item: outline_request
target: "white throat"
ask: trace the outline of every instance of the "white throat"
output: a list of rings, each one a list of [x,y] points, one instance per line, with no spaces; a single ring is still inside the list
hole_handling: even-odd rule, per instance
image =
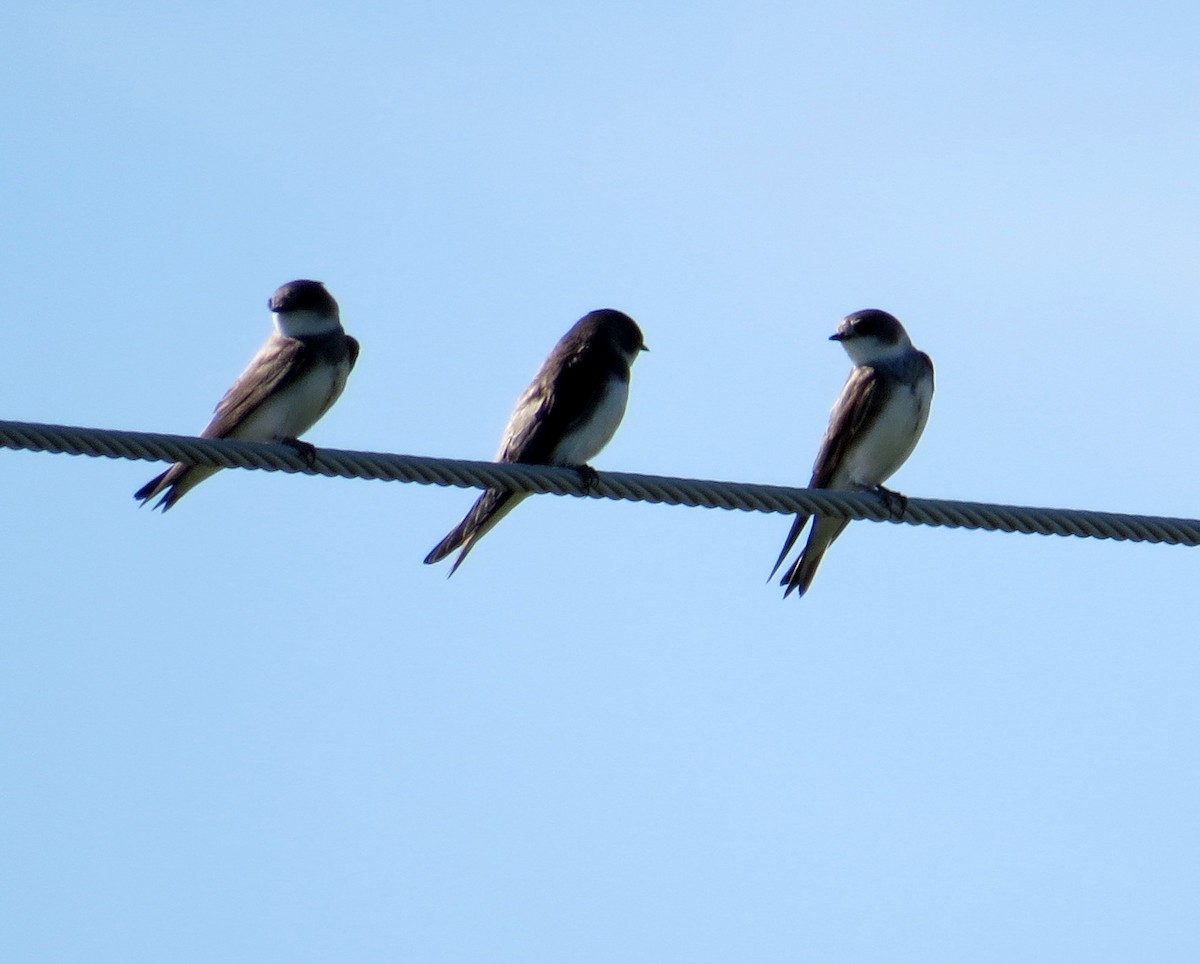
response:
[[[905,337],[893,344],[886,344],[872,338],[849,339],[841,343],[855,366],[872,365],[900,358],[913,351],[910,339]]]
[[[272,317],[276,330],[285,337],[297,338],[321,336],[336,333],[342,329],[337,314],[331,315],[308,310],[298,310],[286,313],[273,313]]]

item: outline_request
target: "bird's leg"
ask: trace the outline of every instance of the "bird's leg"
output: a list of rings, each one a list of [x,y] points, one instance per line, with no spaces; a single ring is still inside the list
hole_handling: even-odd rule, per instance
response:
[[[316,460],[316,448],[310,443],[294,438],[284,438],[279,441],[297,453],[304,462],[306,466],[310,470],[314,468]]]
[[[887,488],[880,484],[874,487],[873,491],[882,499],[892,519],[896,521],[900,520],[907,510],[908,498],[901,493]]]
[[[580,477],[580,481],[585,494],[589,494],[595,490],[599,477],[597,471],[589,465],[583,464],[573,467]]]

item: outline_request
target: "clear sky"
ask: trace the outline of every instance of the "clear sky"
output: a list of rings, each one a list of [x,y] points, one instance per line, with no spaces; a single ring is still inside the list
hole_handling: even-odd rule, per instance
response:
[[[471,505],[468,491],[224,471],[164,515],[137,508],[131,494],[161,466],[2,451],[4,625],[0,662],[0,943],[11,961],[1195,961],[1200,953],[1197,550],[855,523],[830,552],[808,596],[785,601],[766,577],[790,524],[785,517],[546,497],[527,501],[488,536],[452,580],[420,560]],[[628,416],[597,469],[803,485],[849,361],[827,337],[847,312],[874,306],[894,312],[937,365],[938,389],[924,441],[891,483],[912,496],[1200,516],[1200,456],[1194,443],[1200,291],[1200,17],[1193,3],[280,4],[9,3],[0,14],[0,264],[7,328],[3,418],[193,433],[269,331],[268,295],[294,277],[326,281],[363,353],[340,404],[307,436],[316,445],[468,458],[491,457],[513,402],[556,340],[586,310],[615,306],[638,319],[652,350],[635,365]]]

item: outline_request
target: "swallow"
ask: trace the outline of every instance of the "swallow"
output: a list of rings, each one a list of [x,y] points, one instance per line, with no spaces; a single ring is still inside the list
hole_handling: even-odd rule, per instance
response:
[[[359,355],[359,342],[344,333],[336,301],[319,281],[295,280],[278,288],[268,302],[275,329],[217,406],[213,417],[200,436],[206,438],[282,443],[292,446],[310,462],[316,455],[312,446],[299,440],[339,398]],[[180,461],[141,487],[133,496],[143,504],[161,494],[155,508],[168,510],[186,493],[220,469],[210,466],[192,466]]]
[[[495,461],[572,467],[579,470],[586,486],[595,480],[595,471],[588,464],[614,436],[626,409],[632,363],[645,346],[640,328],[627,314],[611,309],[601,309],[586,314],[560,339],[518,401],[507,423]],[[461,549],[448,574],[452,575],[478,541],[525,497],[523,493],[491,488],[482,494],[463,520],[426,556],[424,563],[432,564]]]
[[[809,487],[847,491],[874,491],[886,500],[892,511],[903,511],[904,497],[882,486],[912,453],[926,425],[934,389],[934,368],[929,356],[915,348],[901,323],[891,314],[874,308],[849,314],[830,338],[842,344],[854,366],[832,410],[829,425],[818,451]],[[850,520],[816,516],[805,547],[781,580],[786,596],[795,591],[800,598],[808,590],[826,550],[842,532]],[[805,514],[796,518],[771,575],[778,570],[810,518]]]

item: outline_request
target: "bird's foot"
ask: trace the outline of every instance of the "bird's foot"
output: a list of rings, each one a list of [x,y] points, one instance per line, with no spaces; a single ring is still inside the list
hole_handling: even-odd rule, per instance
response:
[[[887,509],[892,520],[899,521],[907,511],[908,498],[901,493],[887,488],[882,485],[877,485],[872,489],[881,499]]]
[[[311,470],[315,467],[316,459],[316,448],[310,443],[294,438],[283,438],[281,443],[296,452],[299,457],[303,460],[307,468]]]
[[[591,494],[595,489],[598,482],[599,476],[596,470],[588,464],[573,466],[580,477],[580,481],[583,488],[584,494]]]

